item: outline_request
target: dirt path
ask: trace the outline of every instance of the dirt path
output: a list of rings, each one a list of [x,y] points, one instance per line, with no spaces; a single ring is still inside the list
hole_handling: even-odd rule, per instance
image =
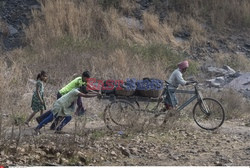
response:
[[[181,126],[177,128],[168,129],[153,131],[145,133],[131,133],[127,135],[120,135],[116,133],[111,134],[106,128],[100,116],[93,115],[89,116],[85,131],[79,137],[75,143],[71,142],[74,134],[75,121],[73,119],[70,124],[66,126],[64,130],[67,134],[57,135],[47,127],[41,130],[42,135],[38,136],[33,136],[33,128],[36,124],[33,122],[31,128],[25,127],[22,133],[22,141],[17,153],[18,157],[14,157],[14,154],[8,153],[8,156],[1,157],[0,162],[5,163],[9,163],[23,165],[44,165],[48,164],[57,165],[111,165],[147,165],[170,166],[211,166],[218,165],[229,166],[250,165],[250,127],[246,127],[242,121],[233,120],[225,122],[222,127],[215,131],[207,131],[201,129],[193,122],[185,126]],[[27,152],[25,155],[26,148],[33,148],[30,152],[29,159],[27,159]],[[73,150],[73,159],[64,152]],[[88,162],[83,161],[80,157],[84,157]],[[38,161],[35,161],[35,157],[39,157]],[[32,145],[35,141],[36,147]],[[15,130],[16,134],[19,132]],[[57,143],[61,144],[59,147]],[[51,156],[49,159],[47,155]],[[29,163],[27,160],[31,160]]]
[[[223,133],[233,135],[237,135],[241,136],[248,137],[250,138],[250,127],[245,125],[248,123],[233,121],[226,121],[223,125],[219,130],[219,131],[222,135]]]

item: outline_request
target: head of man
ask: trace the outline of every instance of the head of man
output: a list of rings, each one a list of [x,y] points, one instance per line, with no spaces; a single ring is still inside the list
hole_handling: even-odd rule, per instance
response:
[[[185,73],[188,67],[189,67],[189,63],[186,59],[185,61],[179,63],[178,66],[178,67],[182,73]]]
[[[88,78],[90,78],[90,76],[91,76],[89,71],[84,71],[82,74],[82,80],[83,82],[87,82]]]

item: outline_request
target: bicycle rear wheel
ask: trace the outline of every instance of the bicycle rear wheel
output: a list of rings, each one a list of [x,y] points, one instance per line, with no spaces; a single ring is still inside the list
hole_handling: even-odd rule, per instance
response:
[[[104,112],[104,121],[108,129],[115,131],[120,130],[118,131],[124,130],[128,128],[133,126],[136,122],[138,118],[139,111],[135,109],[134,105],[131,103],[125,100],[116,100],[108,105]]]
[[[193,116],[194,120],[198,126],[206,130],[214,130],[220,127],[223,123],[225,118],[225,114],[224,109],[220,103],[216,100],[212,98],[203,98],[202,100],[198,101],[195,105],[193,109]]]
[[[138,121],[143,127],[144,131],[147,130],[151,129],[155,129],[162,125],[166,118],[166,112],[163,112],[163,105],[162,100],[158,102],[149,102],[151,101],[140,102],[140,116],[141,116],[139,121]]]

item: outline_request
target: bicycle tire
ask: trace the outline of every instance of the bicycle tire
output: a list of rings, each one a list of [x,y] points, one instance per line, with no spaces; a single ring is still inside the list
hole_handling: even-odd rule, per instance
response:
[[[165,111],[164,113],[160,113],[154,114],[153,118],[151,118],[151,123],[152,123],[157,127],[158,127],[165,123],[167,120],[166,116],[167,114]]]
[[[166,122],[167,118],[166,119],[168,111],[165,110],[164,112],[159,109],[159,104],[163,103],[164,99],[163,99],[159,102],[158,103],[155,113],[154,111],[154,115],[153,120],[156,125],[156,126],[160,126]]]
[[[163,107],[161,109],[158,103],[156,106],[155,106],[151,109],[145,109],[141,111],[145,113],[141,116],[144,117],[149,118],[146,120],[148,121],[143,123],[148,130],[149,127],[153,129],[155,128],[158,128],[160,126],[165,122],[166,122],[167,111],[161,111]],[[161,103],[160,101],[159,103]]]
[[[223,107],[220,102],[212,98],[203,98],[202,100],[198,101],[195,105],[193,109],[193,118],[196,124],[201,128],[207,130],[214,130],[218,128],[224,123],[225,117],[225,112]],[[202,104],[204,101],[205,103],[208,108],[208,113],[206,113],[206,111],[203,104]],[[212,125],[213,124],[215,125]]]
[[[133,104],[128,101],[124,100],[117,100],[112,102],[105,108],[104,113],[104,121],[107,128],[113,131],[116,130],[124,130],[129,127],[132,127],[135,122],[136,119],[139,114],[139,113],[138,109],[137,111]]]

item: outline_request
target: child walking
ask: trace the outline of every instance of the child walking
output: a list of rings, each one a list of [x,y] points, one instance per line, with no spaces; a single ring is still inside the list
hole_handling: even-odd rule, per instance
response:
[[[45,71],[41,71],[37,76],[36,89],[33,94],[32,98],[31,107],[33,111],[33,112],[28,118],[25,123],[27,126],[31,126],[29,124],[30,120],[34,117],[36,113],[40,111],[40,115],[41,115],[43,114],[43,110],[47,110],[46,109],[44,98],[44,89],[43,82],[46,82],[47,80],[47,76]]]

